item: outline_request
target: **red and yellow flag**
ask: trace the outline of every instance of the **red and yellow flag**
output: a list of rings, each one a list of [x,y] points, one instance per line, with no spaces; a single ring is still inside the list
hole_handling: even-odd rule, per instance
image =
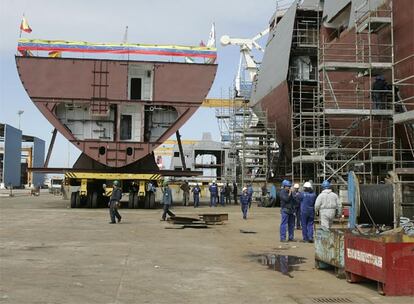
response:
[[[58,51],[50,51],[49,53],[48,51],[48,56],[52,58],[61,58],[62,52]]]
[[[26,16],[23,16],[20,27],[20,30],[25,32],[30,33],[32,32],[32,30],[29,25],[25,17]]]

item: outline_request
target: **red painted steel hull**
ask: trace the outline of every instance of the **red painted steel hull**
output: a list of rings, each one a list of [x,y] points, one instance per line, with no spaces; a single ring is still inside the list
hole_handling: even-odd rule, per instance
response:
[[[283,81],[280,85],[275,88],[258,102],[258,103],[253,107],[259,111],[267,111],[267,119],[271,124],[276,123],[276,139],[279,145],[284,147],[284,151],[287,156],[290,157],[291,151],[291,125],[290,121],[291,115],[291,107],[289,93],[290,95],[288,86],[287,81]]]
[[[414,24],[414,16],[412,13],[414,9],[414,1],[410,0],[393,1],[394,29],[394,46],[395,77],[397,79],[404,79],[414,74],[414,57],[412,57],[414,49],[414,35],[411,35]],[[287,81],[283,81],[265,96],[259,100],[254,104],[254,108],[263,111],[267,111],[268,121],[277,125],[277,142],[285,147],[286,155],[290,159],[291,141],[291,127],[290,123],[291,117],[290,113],[291,107],[291,90],[288,88]],[[333,86],[335,92],[342,91],[357,92],[355,81],[355,72],[329,72]],[[347,95],[337,96],[338,100],[339,108],[348,109],[371,109],[372,102],[367,92],[364,96],[358,96],[358,101],[349,102],[354,96]],[[350,137],[355,136],[368,137],[370,128],[373,130],[371,135],[375,137],[382,136],[386,136],[387,132],[380,123],[376,122],[370,127],[368,121],[359,123],[359,127],[355,129],[348,134]],[[347,129],[349,128],[358,117],[348,116],[335,117],[331,115],[327,118],[334,135],[339,136]],[[331,42],[332,47],[340,48],[341,44],[355,44],[355,28],[349,28],[338,37]],[[414,79],[410,80],[411,85],[400,85],[400,91],[402,98],[409,98],[414,96]],[[378,40],[374,39],[371,43],[386,43],[384,42],[390,34],[385,32],[378,36]],[[401,138],[404,146],[407,140],[405,134],[397,126],[397,137]],[[326,108],[330,108],[335,109],[336,107],[327,93]],[[414,105],[412,100],[406,104],[408,110],[414,109]],[[340,61],[346,51],[341,50],[336,61]],[[369,83],[373,80],[366,77],[365,87],[369,87]],[[326,28],[321,27],[321,37],[326,33]],[[348,140],[342,140],[343,145],[349,144]],[[391,75],[385,74],[386,79],[390,79]],[[356,52],[353,50],[351,56]]]
[[[96,161],[109,167],[122,167],[133,163],[149,154],[158,146],[176,132],[196,111],[207,95],[213,83],[218,65],[210,64],[194,64],[163,62],[133,61],[67,58],[24,57],[16,56],[16,62],[19,75],[25,89],[32,100],[41,112],[56,129],[84,153]],[[101,106],[103,111],[129,105],[136,105],[142,107],[157,107],[168,106],[176,112],[176,119],[154,140],[122,141],[118,131],[120,123],[118,110],[114,112],[115,120],[112,140],[103,140],[79,138],[66,126],[62,122],[57,115],[57,107],[62,104],[69,105],[75,103],[91,110],[93,106],[99,110]],[[152,95],[150,100],[130,100],[129,95],[129,70],[132,66],[151,65],[151,85]],[[99,153],[101,147],[105,147],[105,154]],[[142,109],[142,118],[145,114]]]

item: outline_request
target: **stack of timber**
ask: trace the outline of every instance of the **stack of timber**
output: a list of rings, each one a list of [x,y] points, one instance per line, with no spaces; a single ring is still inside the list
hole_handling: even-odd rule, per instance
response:
[[[173,216],[168,219],[168,222],[175,225],[174,227],[165,227],[165,229],[181,229],[188,228],[203,229],[208,228],[207,224],[199,219],[195,218],[179,216]]]
[[[207,225],[220,225],[224,224],[224,221],[228,221],[228,214],[226,213],[221,213],[219,214],[215,213],[213,213],[208,214],[199,214],[200,219],[204,221]]]

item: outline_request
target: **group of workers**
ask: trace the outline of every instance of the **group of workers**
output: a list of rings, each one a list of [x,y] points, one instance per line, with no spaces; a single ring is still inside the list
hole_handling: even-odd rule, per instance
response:
[[[222,207],[231,203],[232,196],[233,194],[234,204],[238,204],[237,188],[237,184],[234,182],[232,187],[228,182],[220,186],[219,186],[214,179],[208,189],[210,194],[210,207],[215,207],[220,204]],[[193,197],[194,206],[195,208],[199,207],[200,203],[201,189],[198,183],[192,189],[187,181],[183,181],[180,186],[183,193],[183,205],[188,207],[190,198],[190,192],[192,193]]]
[[[294,241],[295,218],[301,223],[295,227],[302,229],[302,241],[313,243],[313,231],[315,214],[320,216],[320,224],[322,229],[329,229],[332,225],[334,218],[342,216],[342,207],[337,194],[332,191],[330,182],[326,180],[321,185],[323,190],[318,196],[313,192],[313,188],[310,182],[303,183],[303,191],[299,191],[299,184],[295,184],[292,188],[292,183],[287,180],[282,180],[282,188],[280,192],[281,212],[280,237],[280,242],[290,241]],[[286,239],[286,232],[288,232],[288,239]]]
[[[280,242],[294,241],[294,235],[295,227],[302,230],[302,241],[313,243],[314,221],[315,214],[320,217],[320,224],[322,229],[329,229],[332,225],[334,218],[342,216],[342,207],[337,194],[332,191],[330,182],[326,180],[322,183],[322,192],[317,196],[313,189],[311,182],[304,182],[302,192],[298,183],[293,185],[289,180],[282,180],[282,188],[279,193],[281,212],[280,237]],[[230,203],[230,193],[233,191],[235,202],[237,205],[237,185],[233,184],[233,188],[227,183],[220,188],[214,180],[209,187],[210,197],[210,207],[216,207],[219,196],[219,193],[223,193],[224,198],[219,200],[222,205]],[[113,181],[113,190],[108,204],[111,222],[111,224],[120,223],[122,218],[118,210],[122,196],[122,192],[119,181]],[[172,192],[167,180],[163,182],[162,195],[163,212],[161,220],[166,220],[166,215],[175,216],[170,210],[173,200]],[[252,202],[253,188],[250,183],[243,188],[239,198],[243,219],[247,219],[247,214]],[[179,188],[183,191],[183,202],[184,206],[188,206],[190,190],[193,194],[195,208],[199,207],[199,203],[201,188],[197,183],[191,190],[187,181],[184,181]]]
[[[210,200],[209,207],[215,207],[219,204],[223,206],[231,204],[231,197],[233,194],[234,204],[237,205],[240,199],[240,202],[243,218],[247,220],[247,212],[251,205],[253,193],[253,188],[251,184],[249,184],[243,188],[242,194],[238,196],[237,188],[237,184],[234,182],[232,187],[228,182],[220,186],[213,180],[208,189],[210,194]],[[198,208],[200,203],[201,187],[197,184],[191,189],[187,181],[183,181],[180,187],[183,193],[183,205],[186,206],[189,204],[190,191],[193,195],[194,207]],[[164,212],[163,218],[166,214]]]

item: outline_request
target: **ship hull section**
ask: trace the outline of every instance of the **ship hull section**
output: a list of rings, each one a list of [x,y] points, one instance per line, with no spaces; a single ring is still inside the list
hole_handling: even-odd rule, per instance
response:
[[[23,85],[31,99],[40,111],[57,130],[90,158],[106,166],[113,167],[122,167],[133,163],[149,154],[158,146],[176,132],[196,111],[207,95],[214,81],[217,65],[205,64],[192,64],[161,62],[104,60],[90,59],[26,57],[16,57],[17,68]]]

